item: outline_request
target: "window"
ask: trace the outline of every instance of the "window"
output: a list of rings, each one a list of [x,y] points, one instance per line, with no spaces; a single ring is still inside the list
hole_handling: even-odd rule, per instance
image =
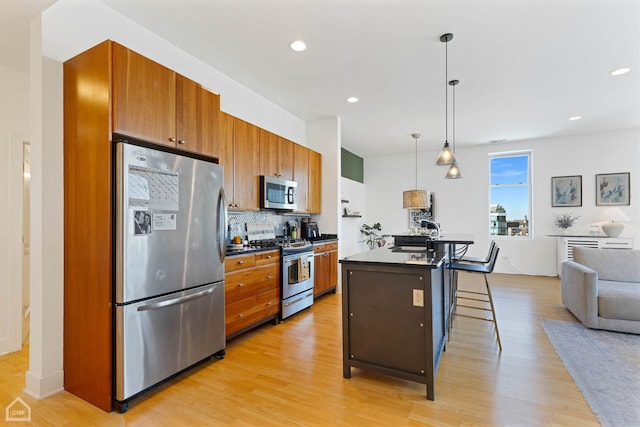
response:
[[[490,236],[528,237],[530,233],[531,209],[530,163],[531,157],[530,152],[512,153],[495,153],[490,159],[490,171],[491,175],[490,190]]]

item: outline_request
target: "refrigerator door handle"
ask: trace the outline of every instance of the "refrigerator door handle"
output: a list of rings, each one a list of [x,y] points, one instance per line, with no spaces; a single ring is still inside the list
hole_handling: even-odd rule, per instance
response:
[[[217,233],[218,239],[218,250],[220,261],[224,262],[226,255],[226,241],[227,219],[227,207],[226,196],[223,188],[220,187],[217,210],[218,212],[218,222],[217,226],[218,228]]]
[[[210,294],[215,290],[215,287],[212,287],[205,290],[192,294],[155,303],[138,307],[136,311],[144,311],[156,309],[179,304]]]

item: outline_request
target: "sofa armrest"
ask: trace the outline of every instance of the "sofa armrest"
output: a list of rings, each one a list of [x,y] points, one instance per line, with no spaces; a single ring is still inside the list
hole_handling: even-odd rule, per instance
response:
[[[570,260],[562,261],[561,268],[561,285],[562,303],[586,326],[592,328],[598,328],[598,304],[597,300],[598,290],[598,276],[595,271],[583,265]]]

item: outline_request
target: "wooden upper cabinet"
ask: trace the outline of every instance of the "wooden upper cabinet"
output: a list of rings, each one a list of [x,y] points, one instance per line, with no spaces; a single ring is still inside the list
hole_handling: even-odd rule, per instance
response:
[[[169,69],[146,58],[114,42],[113,50],[113,132],[119,133],[162,145],[175,146],[176,128],[176,73]]]
[[[291,141],[281,137],[278,137],[278,147],[279,161],[278,168],[280,176],[285,179],[291,180],[293,179],[294,159],[294,143]]]
[[[260,175],[273,176],[289,180],[293,179],[293,149],[294,143],[273,133],[263,129],[259,129],[260,153]]]
[[[199,84],[180,75],[176,75],[176,124],[177,148],[210,156],[220,157],[220,148],[218,140],[218,135],[220,104],[220,97],[204,88]]]
[[[307,204],[309,213],[316,214],[320,214],[322,210],[322,158],[321,154],[312,150],[308,150],[309,160],[309,166],[308,175],[309,179],[308,188],[308,197]]]
[[[219,96],[205,89],[199,84],[145,57],[114,42],[113,47],[113,132],[124,134],[150,142],[211,156],[218,157],[220,148],[217,141],[219,121],[220,103]]]
[[[219,164],[224,167],[224,189],[227,200],[227,204],[231,207],[234,207],[234,148],[234,117],[226,113],[220,111],[219,118],[219,130],[218,134],[219,152],[217,156],[219,159]]]
[[[259,200],[260,195],[259,188],[259,128],[247,122],[234,117],[234,175],[233,208],[241,210],[259,210],[260,205]]]
[[[264,129],[259,129],[260,162],[260,175],[273,176],[278,176],[279,168],[278,149],[279,151],[278,140],[278,136]]]
[[[301,212],[308,213],[308,187],[309,181],[308,177],[309,161],[309,149],[298,144],[294,144],[294,148],[293,152],[294,162],[293,180],[297,182],[298,188],[298,207],[297,211]]]

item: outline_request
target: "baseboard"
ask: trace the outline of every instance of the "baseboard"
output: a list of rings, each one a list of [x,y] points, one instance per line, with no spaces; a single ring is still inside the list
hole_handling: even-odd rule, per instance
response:
[[[55,394],[63,390],[64,378],[64,372],[60,370],[46,377],[39,377],[30,371],[26,372],[26,386],[24,390],[25,393],[34,398],[40,400]]]

